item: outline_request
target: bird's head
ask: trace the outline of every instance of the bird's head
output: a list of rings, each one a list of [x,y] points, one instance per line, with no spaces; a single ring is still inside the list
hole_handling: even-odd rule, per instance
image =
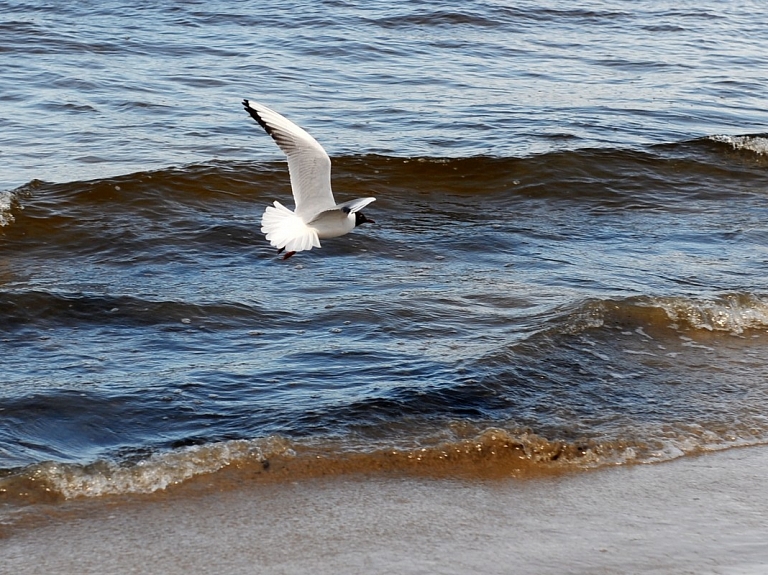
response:
[[[355,225],[356,227],[364,223],[375,223],[375,221],[371,219],[366,217],[361,211],[359,211],[355,213]]]

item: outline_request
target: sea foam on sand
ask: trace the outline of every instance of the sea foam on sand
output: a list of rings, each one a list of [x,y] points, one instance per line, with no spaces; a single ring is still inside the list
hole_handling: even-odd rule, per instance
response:
[[[768,573],[768,488],[768,447],[751,447],[681,459],[663,464],[628,466],[533,479],[469,480],[381,476],[348,476],[274,484],[258,484],[217,492],[97,503],[93,501],[68,502],[50,521],[12,529],[0,542],[0,564],[5,572],[17,575],[48,572],[60,574],[161,573],[166,575],[208,573],[287,573],[321,575],[394,573],[405,574],[546,574],[683,573],[743,575]]]

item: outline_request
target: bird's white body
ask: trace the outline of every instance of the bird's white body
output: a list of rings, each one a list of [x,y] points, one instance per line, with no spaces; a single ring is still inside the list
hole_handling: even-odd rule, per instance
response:
[[[290,210],[277,201],[266,208],[262,218],[262,231],[273,246],[290,254],[320,246],[320,240],[345,235],[362,222],[372,221],[357,213],[376,199],[372,197],[359,199],[337,205],[333,196],[330,177],[331,169],[330,158],[320,144],[302,128],[265,106],[244,99],[244,108],[267,132],[287,156],[290,178],[295,204],[295,211]]]

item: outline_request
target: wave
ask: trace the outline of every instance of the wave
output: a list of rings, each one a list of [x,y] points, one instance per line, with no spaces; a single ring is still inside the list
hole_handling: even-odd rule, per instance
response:
[[[764,162],[754,162],[765,157],[768,146],[768,135],[715,135],[677,143],[653,145],[644,149],[592,148],[556,151],[520,157],[473,156],[461,158],[380,156],[375,154],[336,157],[333,161],[333,181],[337,196],[372,194],[395,199],[425,196],[431,201],[439,201],[442,196],[562,197],[578,201],[591,201],[625,196],[627,200],[658,199],[660,192],[668,201],[684,200],[692,194],[728,195],[728,186],[712,189],[711,178],[725,179],[736,177],[742,184],[757,180],[765,182]],[[230,211],[235,203],[239,212],[255,209],[254,202],[267,202],[277,196],[291,196],[286,162],[211,161],[205,164],[193,164],[96,180],[51,183],[34,180],[18,189],[0,194],[0,223],[7,226],[25,206],[43,211],[33,219],[51,218],[54,228],[58,221],[69,223],[106,215],[106,207],[114,217],[128,212],[139,220],[177,219],[192,223],[198,214],[214,215],[218,207]]]
[[[74,325],[106,325],[135,326],[168,324],[172,325],[193,324],[197,326],[220,327],[239,325],[252,325],[256,322],[271,317],[269,313],[254,304],[247,304],[224,302],[210,302],[200,303],[169,301],[156,301],[128,296],[108,296],[78,293],[63,294],[37,291],[0,292],[0,331],[9,331],[18,327]],[[280,317],[285,318],[287,313],[281,312]]]
[[[688,329],[710,332],[722,332],[732,335],[741,335],[750,330],[765,330],[768,326],[768,296],[754,293],[730,293],[711,297],[661,296],[640,296],[619,300],[592,300],[579,304],[576,309],[565,312],[564,318],[559,318],[555,331],[569,333],[575,333],[608,325],[624,325],[635,328],[645,326],[668,331],[673,334]]]
[[[277,436],[248,440],[233,440],[186,447],[166,452],[130,458],[118,462],[102,460],[86,465],[48,462],[13,470],[6,470],[0,478],[0,498],[10,503],[25,504],[93,497],[151,493],[193,485],[202,478],[209,488],[211,484],[220,488],[245,482],[288,482],[312,478],[353,474],[390,473],[437,477],[474,478],[530,477],[624,464],[663,462],[683,456],[733,447],[765,443],[765,439],[735,439],[704,430],[693,429],[687,434],[672,434],[667,430],[663,441],[622,440],[597,442],[593,440],[559,441],[548,440],[527,430],[510,430],[498,427],[479,428],[465,423],[459,437],[440,441],[424,439],[417,445],[406,447],[400,445],[360,448],[328,440],[291,440]],[[449,432],[456,435],[456,427]]]
[[[721,331],[736,335],[740,335],[749,330],[764,329],[768,326],[768,297],[751,294],[727,294],[714,299],[664,298],[654,298],[651,303],[663,309],[676,328],[678,324],[687,325],[695,329],[710,331]]]
[[[0,192],[0,227],[6,226],[14,221],[14,217],[12,213],[12,209],[16,198],[14,193],[11,191]]]
[[[722,135],[714,135],[709,137],[710,140],[730,146],[733,150],[753,152],[760,156],[764,156],[768,155],[768,135],[762,134],[756,135],[744,135],[740,136]]]
[[[63,293],[36,291],[0,291],[0,331],[10,331],[20,327],[66,325],[106,325],[137,326],[190,324],[215,328],[256,325],[267,320],[273,327],[295,322],[294,315],[285,311],[271,311],[253,302],[247,304],[227,301],[187,302],[167,300],[155,300],[126,295],[120,296],[80,293]],[[637,296],[623,299],[587,300],[560,312],[555,311],[555,317],[549,321],[547,330],[553,333],[571,334],[607,325],[634,324],[675,331],[689,329],[740,335],[747,331],[768,329],[768,296],[756,293],[728,293],[710,297],[665,296]],[[329,322],[320,311],[316,321],[323,325]],[[358,314],[357,321],[366,322],[366,316]],[[507,305],[501,299],[499,305]],[[367,318],[378,321],[379,317]]]

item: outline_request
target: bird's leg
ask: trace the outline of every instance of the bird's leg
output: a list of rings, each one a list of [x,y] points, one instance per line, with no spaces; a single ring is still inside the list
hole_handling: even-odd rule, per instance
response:
[[[292,256],[297,252],[295,251],[288,251],[290,252],[286,252],[283,257],[283,260],[286,260]]]

